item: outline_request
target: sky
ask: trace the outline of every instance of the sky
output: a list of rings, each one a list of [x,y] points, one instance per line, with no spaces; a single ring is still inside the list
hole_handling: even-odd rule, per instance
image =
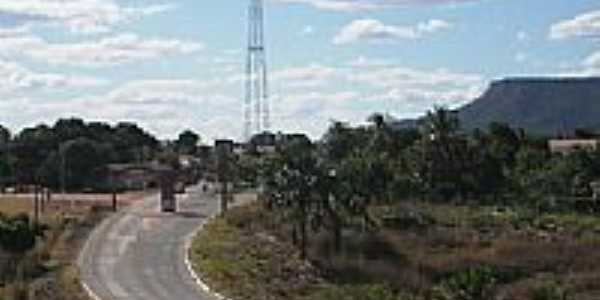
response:
[[[400,118],[416,117],[435,106],[460,107],[481,95],[493,80],[515,76],[600,76],[600,2],[594,0],[266,0],[266,39],[273,131],[303,132],[314,138],[320,137],[333,119],[360,125],[375,111]],[[0,123],[14,131],[41,123],[53,124],[60,117],[78,117],[93,121],[117,122],[124,121],[136,122],[160,138],[171,139],[187,128],[198,132],[208,144],[216,138],[241,138],[243,131],[244,78],[247,0],[0,0]]]

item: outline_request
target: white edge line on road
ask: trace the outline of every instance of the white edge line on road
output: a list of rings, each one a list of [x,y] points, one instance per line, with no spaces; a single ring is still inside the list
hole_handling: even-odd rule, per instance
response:
[[[80,283],[82,287],[84,290],[92,300],[103,300],[93,292],[86,283],[81,280],[80,279]]]
[[[218,214],[210,217],[196,230],[193,232],[186,238],[184,250],[185,250],[185,260],[184,262],[189,272],[193,279],[200,288],[205,292],[215,297],[219,300],[230,300],[222,295],[210,289],[210,287],[204,282],[193,268],[192,264],[190,260],[190,252],[194,238],[204,229],[205,225],[215,219],[218,215]]]
[[[199,226],[199,228],[187,236],[185,241],[184,248],[185,251],[184,262],[188,271],[197,285],[205,292],[214,296],[219,300],[231,300],[218,293],[211,290],[209,286],[205,283],[195,271],[192,266],[190,259],[190,252],[194,238],[204,229],[205,225],[216,218],[219,214],[215,214],[207,219],[206,221]],[[98,295],[94,293],[91,289],[83,280],[83,278],[80,278],[80,284],[84,290],[92,300],[102,300]],[[82,253],[85,253],[87,247],[89,247],[89,238],[85,244],[83,249],[80,253],[79,260],[80,265],[82,262]],[[94,230],[99,230],[102,224]],[[108,222],[106,218],[103,222]],[[91,239],[93,233],[89,235]],[[111,218],[115,216],[113,215]]]
[[[81,269],[83,265],[83,256],[87,251],[90,246],[91,241],[96,233],[104,229],[109,224],[111,219],[116,218],[121,215],[133,209],[132,207],[138,203],[135,203],[116,213],[106,218],[92,230],[87,238],[85,243],[78,256],[77,262],[78,268],[81,274]],[[90,288],[88,284],[84,282],[83,276],[80,275],[79,282],[81,286],[87,294],[92,300],[103,300]],[[154,197],[159,194],[154,195],[149,195],[146,197]],[[143,199],[141,202],[143,203]]]
[[[84,263],[83,260],[84,260],[83,255],[89,250],[87,250],[90,246],[91,240],[93,239],[94,235],[97,231],[103,230],[103,228],[108,221],[110,219],[114,217],[114,215],[104,220],[95,228],[90,232],[88,237],[85,243],[78,256],[77,262],[80,273],[79,277],[79,282],[81,286],[89,297],[93,300],[102,300],[97,294],[92,291],[88,284],[84,282],[83,276],[81,274],[81,270]]]

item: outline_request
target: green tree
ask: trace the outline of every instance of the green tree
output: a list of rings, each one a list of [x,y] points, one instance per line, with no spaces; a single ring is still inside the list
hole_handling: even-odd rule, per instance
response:
[[[310,229],[317,229],[322,221],[320,206],[321,202],[319,196],[323,195],[319,191],[319,182],[322,172],[319,166],[314,146],[308,140],[294,140],[286,145],[277,156],[271,158],[265,165],[267,169],[265,173],[269,206],[283,214],[284,218],[292,220],[292,239],[299,247],[302,258],[306,258]]]
[[[195,154],[197,151],[197,147],[200,140],[200,136],[196,133],[190,130],[186,130],[181,133],[175,143],[176,148],[178,153],[183,154]]]
[[[435,197],[440,197],[445,200],[458,196],[464,196],[465,189],[467,185],[464,180],[466,176],[457,176],[457,174],[463,174],[468,168],[468,163],[470,158],[467,140],[458,133],[460,126],[459,119],[455,113],[443,107],[435,107],[433,111],[429,111],[426,117],[421,123],[422,139],[418,145],[420,148],[420,162],[417,173],[423,185],[423,190],[428,194]]]
[[[45,125],[39,125],[32,128],[27,128],[21,131],[14,139],[14,153],[17,159],[14,168],[17,183],[24,184],[34,184],[37,180],[36,176],[39,168],[47,158],[57,147],[55,136],[52,129]]]
[[[1,125],[0,126],[0,149],[1,151],[1,147],[7,146],[8,144],[11,140],[11,134],[10,130],[5,127]]]
[[[41,165],[37,171],[41,183],[54,188],[62,188],[64,183],[65,190],[80,190],[86,188],[97,188],[102,181],[99,177],[101,167],[109,163],[115,159],[116,154],[110,144],[102,144],[88,138],[81,137],[63,143],[58,150],[52,152]]]

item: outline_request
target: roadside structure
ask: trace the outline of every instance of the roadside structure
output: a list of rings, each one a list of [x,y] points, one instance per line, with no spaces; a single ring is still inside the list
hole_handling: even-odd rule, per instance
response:
[[[553,139],[548,142],[548,145],[551,153],[556,154],[560,154],[567,155],[575,151],[579,150],[590,151],[596,151],[599,147],[599,140],[593,139]]]

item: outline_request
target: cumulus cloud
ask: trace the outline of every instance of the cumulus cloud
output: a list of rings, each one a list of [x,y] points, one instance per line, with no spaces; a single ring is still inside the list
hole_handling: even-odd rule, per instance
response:
[[[594,75],[595,76],[600,75],[600,51],[598,51],[593,53],[583,60],[582,64],[583,68],[584,68],[583,73],[588,76]]]
[[[519,63],[523,63],[527,61],[529,57],[528,56],[527,54],[522,52],[518,52],[515,56],[515,61]]]
[[[162,138],[172,138],[185,129],[192,128],[200,132],[208,140],[218,137],[238,137],[242,129],[232,124],[232,120],[240,120],[241,108],[238,98],[229,96],[221,90],[221,82],[214,80],[205,81],[194,79],[154,79],[130,81],[106,91],[54,101],[39,97],[11,97],[0,101],[0,119],[17,128],[34,125],[40,122],[52,123],[58,118],[76,116],[91,120],[105,121],[109,122],[126,121],[136,122]],[[16,108],[20,114],[13,114]]]
[[[318,9],[323,10],[343,12],[347,12],[370,11],[403,7],[413,5],[441,5],[456,4],[479,1],[482,0],[275,0],[276,2],[285,3],[292,3],[309,5]]]
[[[595,67],[600,68],[600,51],[598,51],[587,57],[584,62],[584,65],[591,67]]]
[[[172,8],[174,6],[167,4],[162,4],[139,7],[124,7],[114,0],[20,0],[16,1],[0,1],[0,25],[9,26],[19,26],[27,24],[36,24],[40,23],[64,26],[73,32],[80,33],[89,33],[106,32],[116,25],[129,22],[145,16],[163,12]]]
[[[315,30],[315,28],[314,27],[310,25],[306,25],[302,30],[300,33],[301,35],[305,36],[314,34]]]
[[[0,92],[9,92],[26,90],[29,91],[48,88],[48,89],[77,88],[90,87],[103,85],[108,82],[100,79],[84,76],[75,76],[59,74],[34,72],[14,62],[0,60]]]
[[[346,63],[347,66],[357,68],[376,68],[393,65],[392,64],[392,63],[388,61],[381,59],[375,59],[364,56],[359,56],[354,59],[353,59]]]
[[[600,37],[600,10],[592,11],[581,14],[571,19],[561,21],[552,25],[550,29],[549,38],[559,40],[580,37],[595,38]]]
[[[405,26],[387,25],[380,21],[375,19],[361,19],[354,21],[342,28],[338,34],[333,38],[333,43],[339,45],[363,41],[379,42],[384,41],[411,40],[420,39],[426,35],[451,28],[451,24],[443,20],[433,19],[426,22],[422,22],[413,26]]]
[[[481,84],[484,80],[480,75],[452,72],[442,68],[435,70],[421,70],[397,66],[393,66],[358,72],[348,75],[348,79],[353,82],[368,84],[377,87],[387,88],[410,87],[432,88],[449,87],[462,87]]]
[[[135,34],[127,33],[120,34],[96,40],[70,43],[51,43],[39,37],[29,34],[0,35],[0,54],[19,56],[24,56],[38,61],[56,65],[67,65],[91,67],[105,67],[157,58],[165,56],[181,54],[188,54],[198,51],[203,48],[203,44],[173,39],[161,39],[143,38]]]
[[[519,31],[516,36],[518,41],[522,41],[520,42],[527,41],[529,38],[529,34],[525,31]]]
[[[307,66],[299,67],[294,67],[278,70],[272,73],[271,79],[282,83],[289,87],[311,87],[322,86],[331,83],[330,81],[334,76],[338,75],[338,71],[334,68],[313,63]]]
[[[210,87],[216,85],[212,82],[208,82],[190,79],[154,79],[152,80],[141,80],[129,82],[108,93],[105,98],[117,104],[137,105],[150,106],[165,105],[169,106],[187,104],[193,102],[193,100],[203,93]]]

